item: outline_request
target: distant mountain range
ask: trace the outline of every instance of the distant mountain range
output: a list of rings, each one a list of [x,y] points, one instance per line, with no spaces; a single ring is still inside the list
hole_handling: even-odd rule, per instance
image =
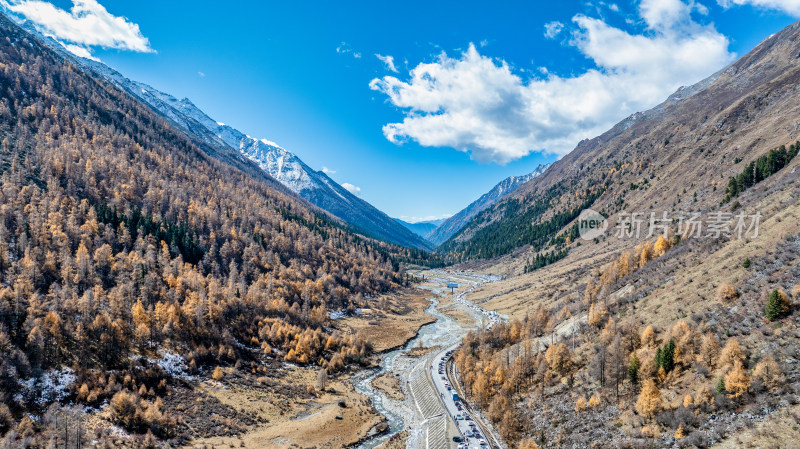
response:
[[[424,221],[412,223],[399,219],[395,218],[396,221],[402,225],[416,234],[424,238],[429,234],[435,230],[445,219]]]
[[[451,217],[447,219],[424,236],[435,245],[439,245],[446,241],[461,229],[474,217],[482,211],[493,205],[514,191],[527,182],[543,173],[550,164],[539,165],[533,172],[525,175],[509,177],[499,183],[488,192]]]
[[[389,242],[420,249],[432,249],[432,245],[427,241],[370,204],[354,195],[320,171],[313,170],[294,154],[267,139],[256,139],[230,126],[214,120],[187,99],[178,99],[146,84],[131,80],[105,65],[95,61],[74,57],[79,63],[105,79],[138,98],[157,112],[169,119],[190,135],[218,148],[235,149],[289,189],[315,205],[350,224],[366,235]]]

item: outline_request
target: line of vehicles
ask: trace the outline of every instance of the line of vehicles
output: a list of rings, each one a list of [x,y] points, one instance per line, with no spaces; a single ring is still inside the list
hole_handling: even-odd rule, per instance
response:
[[[430,366],[430,373],[435,388],[438,392],[447,412],[453,420],[457,429],[457,435],[453,436],[453,442],[458,443],[458,449],[490,449],[496,443],[489,444],[483,429],[483,425],[479,426],[471,415],[472,411],[465,405],[464,398],[460,398],[456,390],[450,383],[447,373],[447,363],[458,345],[454,345],[445,352],[438,354]],[[454,301],[465,306],[483,317],[483,324],[485,329],[491,329],[495,324],[505,322],[504,317],[494,311],[484,309],[477,305],[465,299],[466,293],[486,283],[499,279],[493,276],[469,275],[461,273],[462,276],[478,281],[472,287],[455,295]],[[452,283],[451,279],[446,280]]]
[[[458,449],[488,449],[489,445],[481,431],[466,409],[462,401],[457,392],[450,383],[446,373],[446,365],[455,350],[451,349],[445,353],[438,363],[438,374],[455,409],[456,410],[452,410],[445,404],[448,411],[451,415],[460,434],[453,437],[453,441],[458,443]]]

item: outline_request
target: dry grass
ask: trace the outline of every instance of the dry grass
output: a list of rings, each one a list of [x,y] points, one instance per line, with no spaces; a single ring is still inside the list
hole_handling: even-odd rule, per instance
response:
[[[254,416],[258,424],[241,434],[199,439],[193,441],[190,447],[244,447],[249,448],[272,447],[331,448],[346,447],[360,441],[384,420],[371,405],[366,397],[356,392],[345,377],[329,381],[328,387],[336,393],[324,392],[309,399],[299,399],[260,386],[256,383],[232,384],[203,383],[200,387],[202,393],[243,414]],[[375,351],[386,351],[402,345],[415,336],[422,325],[432,322],[433,318],[424,312],[434,294],[417,289],[407,289],[398,293],[370,299],[368,311],[361,315],[336,321],[336,328],[347,334],[360,334],[371,343]],[[316,370],[289,366],[281,370],[280,379],[273,377],[269,380],[295,386],[316,386]],[[374,386],[387,392],[391,397],[401,400],[405,399],[400,380],[388,374],[374,379]],[[399,439],[394,439],[392,444],[398,443]],[[339,406],[343,400],[346,407]]]
[[[370,404],[367,398],[355,392],[351,384],[344,379],[328,383],[337,393],[324,393],[311,400],[290,401],[272,394],[262,392],[257,388],[242,388],[238,387],[222,388],[205,383],[202,388],[221,402],[245,413],[255,413],[261,423],[241,435],[198,439],[187,447],[202,448],[207,446],[216,448],[229,447],[261,448],[266,447],[336,448],[349,446],[361,440],[369,431],[383,420]],[[282,381],[312,385],[316,379],[314,371],[290,368]],[[346,407],[338,405],[343,401]]]
[[[386,393],[387,396],[399,401],[405,401],[406,396],[405,395],[402,388],[402,381],[394,374],[388,372],[376,377],[372,381],[372,385],[377,389],[381,390]]]
[[[786,408],[755,425],[754,428],[745,430],[712,447],[716,449],[740,449],[749,448],[772,449],[796,448],[800,447],[800,406],[796,405]]]
[[[416,336],[420,327],[435,320],[424,311],[430,304],[429,298],[435,297],[432,293],[415,289],[406,289],[395,294],[372,299],[375,304],[380,303],[385,306],[380,309],[374,308],[362,316],[345,318],[337,321],[337,327],[346,333],[359,333],[371,343],[375,351],[382,352],[401,346]]]
[[[713,241],[709,239],[687,240],[632,275],[610,286],[608,294],[622,288],[619,305],[611,312],[617,321],[637,325],[652,325],[661,334],[681,319],[703,332],[713,332],[724,341],[726,335],[736,336],[751,359],[748,368],[764,353],[774,353],[790,380],[782,397],[796,395],[797,375],[794,365],[782,363],[791,354],[798,314],[771,325],[763,317],[766,293],[775,288],[789,290],[800,283],[797,253],[800,230],[800,202],[797,187],[800,176],[800,163],[796,159],[790,166],[738,197],[745,214],[762,213],[758,238]],[[472,264],[467,267],[479,273],[504,274],[507,278],[470,292],[468,300],[520,319],[541,305],[556,310],[569,304],[574,316],[587,313],[582,300],[587,281],[595,277],[594,271],[617,259],[621,252],[632,248],[641,241],[621,240],[611,236],[597,243],[581,241],[564,260],[527,274],[519,274],[526,254]],[[729,437],[718,447],[800,447],[798,436],[797,407],[777,403],[777,396],[753,396],[749,400],[781,410],[761,423],[742,414],[746,406],[716,410],[717,420],[712,423],[702,414],[699,419],[700,428],[686,428],[687,435],[714,435],[719,428]],[[694,394],[699,387],[713,387],[721,374],[714,372],[705,377],[690,367],[677,376],[670,376],[662,387],[665,404],[677,411],[686,394]],[[598,410],[597,422],[619,422],[620,441],[638,441],[641,423],[629,427],[626,423],[635,418],[627,405],[616,411]],[[575,360],[586,364],[592,357],[591,344],[597,338],[579,336]],[[537,409],[526,419],[533,429],[547,428],[550,424],[541,417],[553,417],[553,409]],[[739,298],[724,303],[719,300],[717,290],[722,283],[732,284],[740,293]],[[553,399],[547,405],[552,408],[562,402],[574,404],[574,398],[564,391],[549,391]],[[574,388],[592,392],[596,385],[593,378],[576,375]],[[568,419],[571,409],[557,412],[561,420]],[[561,315],[553,313],[551,326],[558,326]],[[663,427],[664,435],[671,437],[675,427]],[[576,426],[591,422],[583,414]],[[578,441],[567,432],[565,443]],[[743,268],[742,262],[750,258],[751,268]],[[640,209],[632,207],[628,210],[647,210],[644,203]]]

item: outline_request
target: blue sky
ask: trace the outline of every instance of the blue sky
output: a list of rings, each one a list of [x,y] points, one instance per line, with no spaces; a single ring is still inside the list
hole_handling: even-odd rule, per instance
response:
[[[654,106],[678,87],[704,78],[800,17],[800,8],[794,0],[652,0],[608,2],[585,1],[403,2],[246,2],[78,0],[74,1],[2,0],[78,53],[90,54],[131,78],[179,97],[187,97],[212,117],[257,138],[268,138],[295,153],[314,169],[327,168],[332,179],[358,187],[360,196],[392,216],[413,220],[455,213],[507,176],[526,173],[567,153],[580,139],[595,136],[632,112]]]

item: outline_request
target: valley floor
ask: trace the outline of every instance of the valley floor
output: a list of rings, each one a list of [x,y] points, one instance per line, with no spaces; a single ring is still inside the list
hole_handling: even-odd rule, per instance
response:
[[[452,437],[464,435],[464,429],[458,429],[454,418],[457,413],[454,404],[437,371],[437,367],[446,352],[459,344],[464,335],[470,330],[480,329],[499,319],[463,301],[463,295],[494,278],[437,270],[418,272],[419,277],[426,276],[418,288],[436,294],[435,300],[427,311],[436,321],[421,329],[418,336],[403,348],[387,353],[381,363],[382,369],[369,375],[358,383],[358,388],[368,394],[376,406],[389,418],[390,428],[388,433],[366,441],[359,447],[363,449],[377,447],[439,448],[457,447]],[[459,288],[452,294],[445,286],[452,282],[459,283]]]
[[[336,448],[352,446],[373,435],[386,431],[385,419],[371,403],[370,399],[355,389],[350,375],[327,382],[324,393],[305,399],[264,390],[257,385],[239,384],[234,381],[220,385],[215,382],[203,382],[198,387],[243,415],[255,417],[255,423],[240,433],[194,439],[187,447],[198,448],[210,447],[214,448],[231,447],[260,448],[265,447]],[[421,327],[435,320],[425,312],[433,295],[428,291],[412,288],[373,299],[380,307],[362,310],[355,316],[336,319],[336,328],[346,334],[360,334],[370,342],[376,352],[386,352],[403,345],[416,336]],[[318,389],[318,369],[289,366],[275,380],[286,386],[304,386]],[[391,395],[403,394],[402,387],[384,378],[380,388],[395,388]]]
[[[445,413],[440,396],[445,394],[427,373],[433,360],[441,357],[445,350],[458,343],[468,330],[482,328],[491,320],[461,299],[468,291],[487,282],[490,277],[457,274],[434,270],[417,273],[426,279],[417,286],[402,293],[373,299],[380,307],[359,311],[359,315],[336,320],[337,327],[347,333],[357,333],[366,337],[380,354],[380,368],[364,371],[328,382],[325,392],[304,398],[292,397],[275,388],[263,389],[256,375],[254,380],[240,373],[223,380],[198,382],[196,390],[236,412],[228,418],[232,423],[248,416],[250,424],[222,434],[194,439],[186,448],[260,447],[295,448],[381,447],[450,448],[457,432],[451,413]],[[274,373],[272,380],[286,386],[316,386],[317,370],[289,366]],[[454,296],[444,287],[448,282],[457,282],[461,286]]]

